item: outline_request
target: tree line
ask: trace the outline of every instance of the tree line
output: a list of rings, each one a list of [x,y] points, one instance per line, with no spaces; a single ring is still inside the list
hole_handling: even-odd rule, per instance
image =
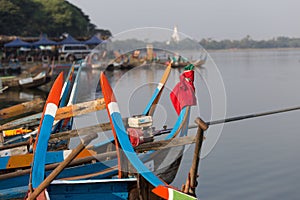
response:
[[[221,49],[237,49],[258,48],[296,48],[300,47],[300,38],[291,38],[282,36],[268,40],[253,40],[248,34],[246,37],[240,40],[229,40],[229,39],[218,41],[211,39],[202,39],[199,43],[206,49],[210,49],[214,50]]]
[[[68,33],[75,37],[87,37],[99,32],[106,35],[111,36],[110,30],[99,30],[95,25],[90,22],[89,16],[85,15],[81,9],[64,0],[21,0],[0,0],[0,35],[12,35],[25,37],[28,36],[37,36],[44,32],[50,37],[59,37],[64,33]]]

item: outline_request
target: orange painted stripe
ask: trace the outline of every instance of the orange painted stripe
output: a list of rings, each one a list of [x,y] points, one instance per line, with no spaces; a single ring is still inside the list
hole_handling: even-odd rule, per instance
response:
[[[167,187],[160,185],[158,186],[152,190],[152,192],[162,198],[167,199],[169,198],[169,192]]]
[[[7,169],[11,168],[15,168],[28,167],[31,165],[33,158],[33,154],[27,154],[23,155],[17,155],[10,157],[10,158],[7,163]]]
[[[38,139],[39,133],[44,116],[44,113],[48,103],[53,103],[57,105],[58,105],[60,98],[61,89],[63,85],[63,72],[61,72],[54,82],[52,87],[49,93],[52,96],[49,96],[46,102],[44,107],[42,116],[40,120],[38,131],[38,133],[36,137],[36,141],[38,141]],[[35,142],[33,148],[35,152],[37,142]]]
[[[112,130],[114,137],[116,149],[118,161],[118,177],[121,178],[122,178],[122,170],[121,166],[120,149],[118,140],[115,129],[113,125],[111,116],[109,112],[108,105],[112,102],[116,102],[116,99],[113,92],[108,80],[103,72],[101,72],[100,77],[100,82],[102,90],[103,95],[105,100],[106,108],[109,117],[110,123],[112,126]]]

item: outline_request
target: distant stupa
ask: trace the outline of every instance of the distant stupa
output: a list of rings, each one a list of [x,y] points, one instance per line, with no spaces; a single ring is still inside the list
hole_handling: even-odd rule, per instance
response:
[[[177,27],[175,24],[174,28],[173,33],[171,37],[171,39],[175,42],[179,42],[180,39],[178,34]]]

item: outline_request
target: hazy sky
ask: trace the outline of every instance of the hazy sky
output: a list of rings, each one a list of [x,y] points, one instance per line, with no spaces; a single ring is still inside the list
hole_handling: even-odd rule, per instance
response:
[[[300,0],[184,0],[120,0],[70,0],[68,1],[81,8],[85,14],[89,15],[91,20],[98,28],[109,29],[114,34],[134,28],[149,27],[160,27],[173,29],[174,25],[177,25],[179,31],[197,39],[208,38],[212,38],[217,40],[226,39],[240,39],[248,35],[255,39],[269,39],[279,36],[300,37]]]

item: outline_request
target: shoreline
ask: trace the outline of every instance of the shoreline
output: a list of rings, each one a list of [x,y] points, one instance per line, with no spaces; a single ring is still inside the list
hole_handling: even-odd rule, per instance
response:
[[[264,51],[266,50],[271,51],[269,50],[274,51],[283,51],[296,50],[300,50],[300,47],[289,47],[285,48],[247,48],[243,49],[239,48],[227,49],[204,49],[208,52],[233,52],[250,51]]]

